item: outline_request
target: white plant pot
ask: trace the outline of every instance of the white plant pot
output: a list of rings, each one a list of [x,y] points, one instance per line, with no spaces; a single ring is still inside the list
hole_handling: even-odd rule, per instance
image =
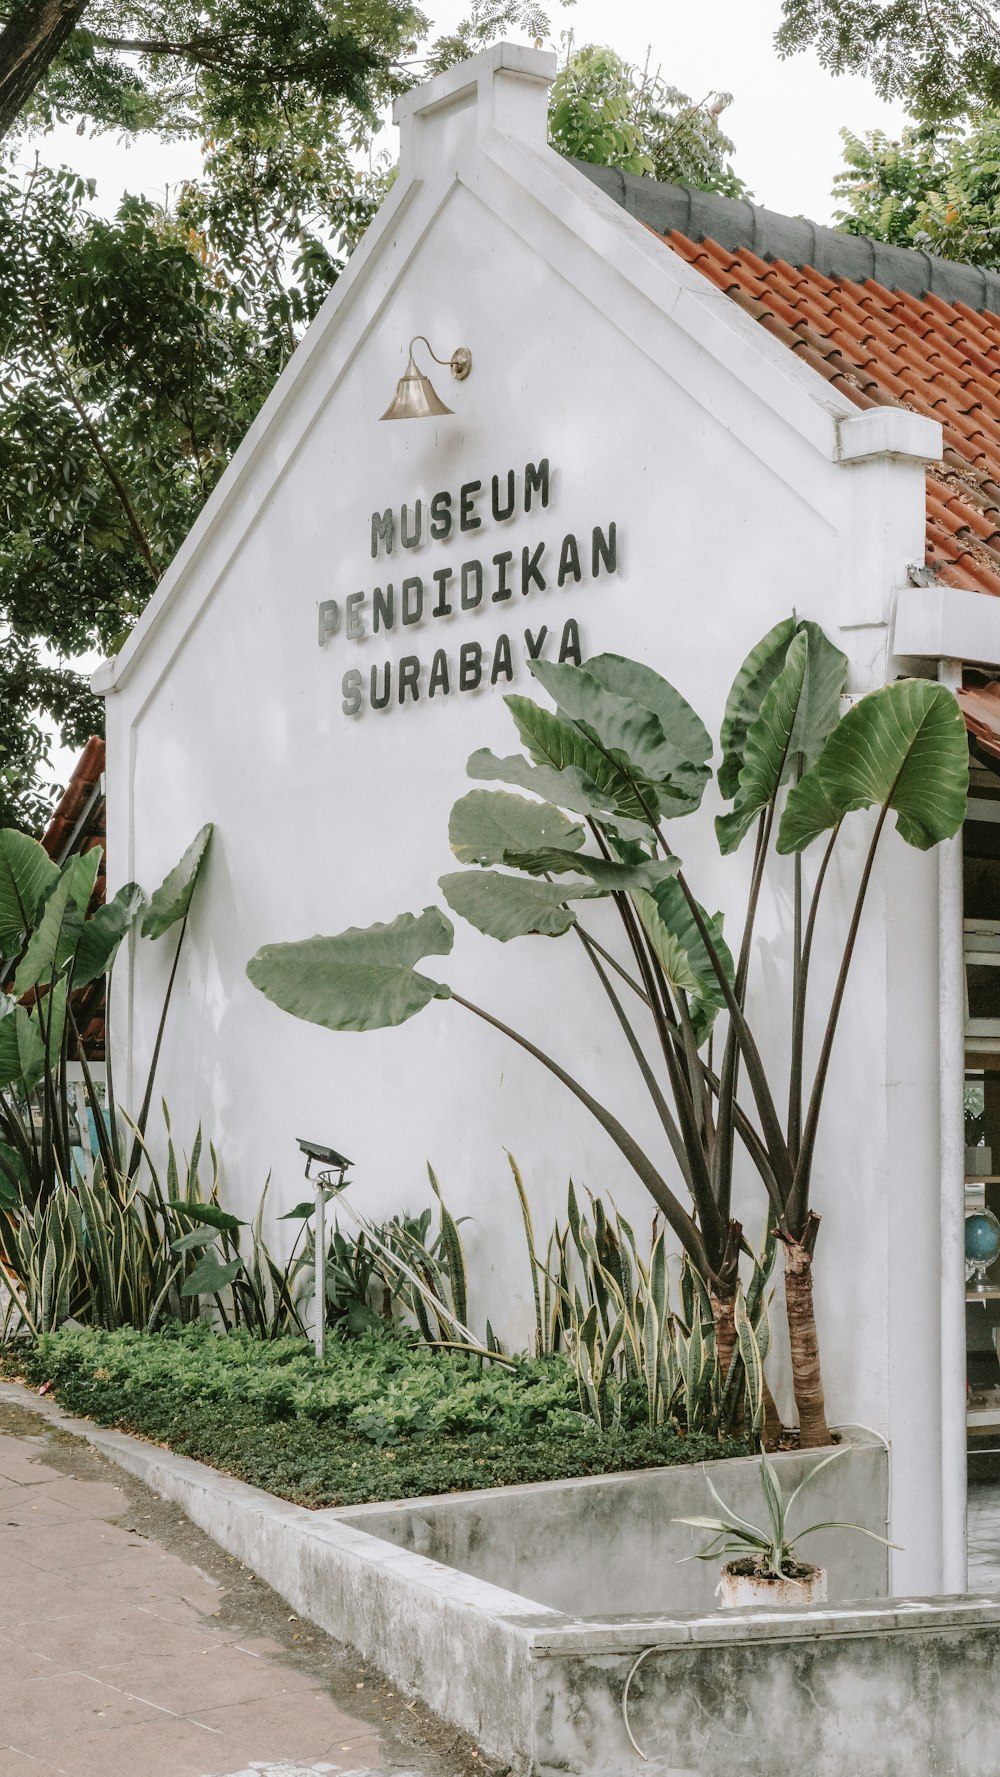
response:
[[[825,1602],[827,1598],[827,1574],[824,1568],[810,1567],[801,1577],[776,1579],[757,1574],[733,1571],[743,1562],[733,1562],[723,1566],[716,1591],[722,1608],[735,1608],[802,1605]]]

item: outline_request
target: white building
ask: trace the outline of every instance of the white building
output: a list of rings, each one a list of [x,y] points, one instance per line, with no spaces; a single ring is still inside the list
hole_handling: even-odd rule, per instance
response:
[[[391,918],[437,899],[436,877],[452,866],[446,827],[473,749],[515,750],[504,690],[532,691],[525,655],[572,658],[609,650],[647,660],[682,690],[717,735],[727,689],[747,649],[792,609],[819,622],[849,657],[852,694],[914,669],[956,682],[962,660],[1000,662],[1000,605],[987,597],[990,544],[962,546],[959,519],[935,518],[940,580],[925,572],[926,462],[942,458],[941,426],[891,388],[880,397],[843,372],[844,334],[821,363],[809,330],[823,321],[820,280],[789,319],[791,279],[769,304],[753,249],[790,256],[796,227],[768,248],[766,213],[693,195],[712,229],[743,229],[741,272],[730,277],[719,249],[664,239],[679,193],[569,165],[545,143],[552,56],[502,44],[400,100],[400,176],[120,655],[97,675],[107,699],[110,882],[156,882],[206,820],[217,830],[185,949],[158,1081],[183,1141],[200,1121],[220,1150],[229,1201],[250,1209],[271,1171],[276,1209],[302,1196],[297,1135],[325,1140],[354,1158],[357,1201],[379,1216],[428,1201],[423,1165],[430,1160],[465,1231],[484,1307],[501,1329],[524,1334],[529,1275],[504,1149],[518,1156],[543,1230],[563,1207],[569,1175],[642,1218],[650,1202],[588,1114],[524,1055],[444,1001],[396,1031],[337,1036],[286,1017],[250,987],[244,967],[259,945]],[[964,1586],[961,867],[958,842],[926,857],[887,840],[852,973],[819,1144],[818,1312],[830,1419],[872,1426],[891,1443],[895,1591],[931,1592]],[[624,1047],[573,944],[529,939],[503,948],[463,927],[443,972],[461,989],[565,1060],[653,1144],[658,1137]],[[121,1087],[142,1081],[170,958],[138,942],[120,965],[112,1025]],[[415,349],[452,413],[407,424],[380,423],[416,334],[442,358],[467,347],[472,373],[458,382]],[[791,875],[773,868],[753,979],[758,1011],[786,992]],[[677,844],[703,901],[737,906],[748,857],[721,861],[703,817],[678,829]],[[824,914],[827,933],[843,936],[855,854],[846,854]],[[852,256],[841,277],[913,278],[899,254],[887,274],[863,259],[871,244],[834,236]],[[822,266],[829,231],[812,231],[798,263]],[[763,1226],[763,1200],[750,1192],[741,1208],[754,1239]]]

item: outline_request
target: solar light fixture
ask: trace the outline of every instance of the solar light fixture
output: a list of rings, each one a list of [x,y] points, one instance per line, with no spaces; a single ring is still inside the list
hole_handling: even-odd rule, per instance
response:
[[[413,349],[418,342],[423,343],[436,363],[449,367],[455,380],[464,381],[472,369],[472,355],[468,348],[459,346],[447,360],[437,357],[425,336],[413,336],[408,349],[408,361],[402,377],[398,381],[394,398],[380,420],[393,420],[442,416],[452,414],[453,410],[442,402],[428,377],[419,370],[414,360]]]
[[[325,1212],[327,1195],[339,1193],[345,1188],[345,1175],[354,1163],[332,1148],[303,1138],[297,1138],[300,1149],[306,1156],[305,1178],[314,1182],[315,1192],[314,1225],[315,1271],[314,1348],[318,1358],[323,1359],[325,1348],[326,1276],[326,1235]],[[315,1161],[320,1169],[313,1180],[312,1168]]]

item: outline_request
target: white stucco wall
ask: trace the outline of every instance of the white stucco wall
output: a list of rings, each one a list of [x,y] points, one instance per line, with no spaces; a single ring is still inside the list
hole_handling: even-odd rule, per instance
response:
[[[396,1031],[338,1036],[291,1020],[251,989],[243,969],[259,945],[394,917],[437,899],[436,877],[453,866],[446,825],[472,750],[517,748],[500,685],[428,698],[428,666],[441,647],[455,681],[461,644],[511,637],[516,690],[531,694],[522,633],[546,624],[553,659],[567,618],[577,619],[584,655],[610,650],[647,660],[678,686],[717,735],[727,688],[748,647],[792,608],[821,622],[850,656],[855,692],[885,679],[891,595],[923,551],[924,476],[918,452],[935,449],[935,426],[857,410],[544,146],[547,57],[504,46],[404,102],[401,173],[387,205],[304,343],[118,662],[108,670],[109,880],[155,884],[205,820],[217,823],[211,859],[189,932],[158,1081],[182,1140],[201,1122],[220,1149],[227,1200],[249,1211],[270,1171],[275,1211],[302,1196],[297,1134],[330,1142],[356,1160],[356,1200],[378,1216],[429,1201],[423,1166],[431,1160],[464,1230],[477,1287],[476,1315],[524,1332],[531,1284],[504,1149],[518,1157],[543,1231],[564,1211],[567,1179],[614,1196],[631,1217],[646,1218],[649,1200],[582,1108],[508,1042],[445,1002]],[[848,992],[817,1161],[819,1319],[830,1413],[893,1437],[895,1506],[907,1552],[896,1557],[895,1588],[933,1591],[939,1582],[936,870],[891,836],[885,846]],[[623,1043],[573,937],[497,945],[462,926],[441,975],[560,1058],[660,1152],[656,1129]],[[316,642],[319,603],[417,574],[424,578],[476,556],[488,566],[483,607],[373,637]],[[141,1083],[169,960],[169,942],[135,944],[119,970],[112,1024],[120,1077]],[[482,528],[372,561],[370,516],[481,479]],[[430,367],[453,418],[381,425],[411,335],[421,332],[441,355],[467,344],[475,365],[464,385]],[[772,870],[754,972],[753,1009],[783,1027],[792,873],[780,864]],[[708,821],[706,814],[676,825],[676,845],[704,902],[737,908],[749,856],[720,862]],[[342,675],[409,654],[422,660],[421,697],[385,712],[342,713]],[[545,458],[551,466],[550,505],[499,524],[488,518],[490,477]],[[561,540],[616,523],[619,571],[555,588]],[[843,934],[857,873],[847,849],[826,897],[824,929]],[[547,590],[519,591],[520,549],[544,541]],[[513,551],[514,596],[495,603],[493,555]],[[763,1226],[763,1202],[751,1191],[743,1208],[753,1238]],[[814,1004],[828,1000],[829,972],[819,965]],[[590,923],[614,933],[606,908]]]

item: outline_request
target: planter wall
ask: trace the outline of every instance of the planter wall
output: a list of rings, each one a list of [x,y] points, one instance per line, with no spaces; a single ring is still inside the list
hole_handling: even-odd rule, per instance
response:
[[[684,1560],[704,1544],[704,1534],[670,1521],[675,1517],[716,1514],[705,1482],[706,1469],[727,1504],[755,1522],[764,1514],[756,1461],[748,1458],[682,1468],[669,1468],[351,1508],[336,1513],[339,1520],[460,1571],[559,1610],[584,1615],[639,1611],[712,1610],[717,1604],[718,1565]],[[864,1432],[844,1428],[851,1448],[811,1486],[791,1527],[832,1518],[845,1519],[886,1535],[889,1459],[884,1445]],[[802,1557],[828,1568],[829,1597],[834,1601],[885,1596],[888,1590],[888,1550],[872,1538],[832,1531],[809,1539]],[[773,1458],[786,1496],[827,1451],[808,1456],[780,1454]]]

